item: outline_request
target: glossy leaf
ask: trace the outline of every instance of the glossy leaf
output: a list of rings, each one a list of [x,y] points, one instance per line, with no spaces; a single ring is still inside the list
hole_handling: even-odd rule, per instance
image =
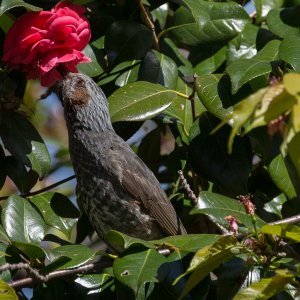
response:
[[[165,55],[155,50],[151,50],[153,51],[147,53],[141,64],[139,71],[139,80],[144,81],[148,81],[154,83],[158,83],[167,88],[175,89],[177,82],[178,73],[176,64],[172,59]]]
[[[126,85],[115,92],[109,97],[109,106],[112,122],[121,121],[139,121],[149,119],[164,111],[177,97],[176,93],[172,90],[166,89],[160,85],[142,81]]]
[[[239,224],[244,224],[249,231],[254,231],[253,222],[251,216],[247,214],[244,207],[239,200],[230,198],[219,194],[203,191],[199,196],[197,206],[190,212],[193,214],[201,213],[207,215],[215,222],[227,227],[228,223],[224,218],[225,217],[231,215],[236,217]],[[256,217],[256,227],[259,228],[264,225],[264,221],[257,216]]]
[[[232,2],[222,3],[201,1],[185,0],[181,1],[191,10],[189,11],[183,7],[180,7],[174,14],[172,26],[168,29],[176,39],[185,44],[189,45],[193,45],[214,42],[223,42],[228,41],[235,37],[238,33],[242,31],[244,27],[249,21],[249,17],[242,7],[235,3]]]
[[[232,236],[225,236],[216,241],[213,245],[205,247],[197,251],[190,263],[190,265],[188,269],[184,275],[192,272],[191,276],[189,277],[181,295],[181,299],[185,296],[200,282],[212,271],[218,267],[222,263],[223,263],[233,257],[234,257],[235,253],[238,253],[238,247],[236,238]]]
[[[299,37],[291,36],[293,37],[288,37],[283,40],[279,48],[279,57],[286,62],[289,63],[296,72],[300,72],[300,58],[298,54],[300,50],[300,37]]]
[[[282,217],[282,213],[281,213],[283,205],[287,200],[285,194],[281,194],[275,197],[270,201],[264,204],[264,210],[270,213],[278,215],[281,219]]]
[[[288,171],[285,165],[283,157],[279,154],[277,157],[273,159],[268,168],[270,175],[277,186],[282,192],[284,192],[288,199],[291,199],[296,197],[296,192],[293,185],[288,173]]]
[[[3,0],[1,1],[0,10],[0,15],[4,14],[7,11],[13,8],[18,7],[23,7],[29,10],[36,11],[40,10],[42,9],[38,7],[27,3],[21,0]]]
[[[1,218],[2,224],[10,240],[14,242],[29,243],[37,244],[43,240],[45,233],[46,225],[39,213],[33,208],[29,201],[16,195],[11,195],[5,203],[2,211]]]
[[[47,259],[54,265],[56,269],[66,269],[78,267],[86,263],[94,258],[96,251],[91,250],[91,249],[84,245],[67,245],[47,250]],[[48,266],[51,268],[51,265]]]
[[[271,63],[278,59],[278,52],[280,41],[276,40],[270,42],[253,57],[250,59],[240,59],[232,62],[226,69],[231,79],[232,83],[232,93],[235,94],[241,86],[253,79],[259,76],[270,73],[272,71],[272,67]]]
[[[242,290],[232,299],[237,300],[265,300],[269,299],[273,296],[278,294],[279,292],[283,290],[288,283],[292,283],[294,280],[294,275],[287,270],[277,270],[276,275],[270,278],[265,278],[260,281],[256,283],[251,284],[250,286]]]
[[[45,193],[37,195],[31,198],[30,201],[35,204],[35,205],[39,210],[43,217],[46,224],[50,226],[52,226],[63,232],[69,239],[71,234],[72,229],[75,224],[77,220],[78,219],[70,218],[63,218],[56,214],[54,210],[53,210],[51,206],[51,202],[53,198],[58,196],[60,201],[69,201],[69,199],[68,198],[64,199],[63,195],[60,195],[56,193],[47,192],[49,193]],[[68,209],[67,204],[64,209]]]
[[[99,288],[99,292],[103,291],[102,290],[102,286],[108,281],[112,278],[109,274],[103,273],[105,274],[89,274],[78,277],[75,281],[77,283],[86,288],[91,289]]]
[[[49,170],[50,166],[50,156],[46,147],[42,139],[37,131],[33,125],[22,115],[18,113],[12,112],[6,112],[1,114],[0,133],[3,142],[5,146],[10,152],[11,154],[38,173],[40,177],[45,176]]]
[[[237,37],[230,41],[228,45],[227,58],[227,63],[229,64],[235,60],[240,59],[249,59],[253,57],[257,54],[257,47],[256,45],[258,32],[260,28],[252,24],[247,24],[243,30]]]
[[[149,249],[136,253],[131,253],[115,259],[113,267],[115,277],[122,283],[132,289],[137,296],[140,288],[145,288],[145,284],[148,282],[158,282],[158,270],[162,264],[166,262],[166,258],[155,250],[151,249]]]
[[[257,16],[257,20],[258,22],[262,22],[268,16],[269,12],[281,7],[282,6],[284,1],[282,0],[255,0],[254,2],[255,4]]]

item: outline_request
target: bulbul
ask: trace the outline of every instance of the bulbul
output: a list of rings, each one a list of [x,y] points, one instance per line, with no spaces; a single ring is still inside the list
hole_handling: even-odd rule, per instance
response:
[[[116,230],[131,236],[147,240],[157,239],[171,235],[185,234],[186,231],[174,209],[153,173],[133,151],[123,139],[115,133],[109,115],[107,99],[100,87],[89,77],[83,74],[68,73],[59,85],[58,92],[59,97],[64,107],[64,112],[68,131],[70,155],[77,180],[76,190],[79,203],[83,208],[90,222],[100,237],[104,239],[108,231]]]

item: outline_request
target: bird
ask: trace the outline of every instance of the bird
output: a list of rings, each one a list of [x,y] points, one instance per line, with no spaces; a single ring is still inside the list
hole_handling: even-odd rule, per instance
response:
[[[100,87],[87,75],[80,73],[67,73],[59,84],[57,93],[64,108],[64,112],[68,133],[70,156],[77,181],[76,191],[78,203],[83,209],[92,225],[100,238],[104,239],[109,231],[114,230],[121,232],[133,237],[145,240],[154,240],[169,236],[187,234],[186,230],[175,210],[154,174],[123,139],[114,131],[109,113],[107,98]]]

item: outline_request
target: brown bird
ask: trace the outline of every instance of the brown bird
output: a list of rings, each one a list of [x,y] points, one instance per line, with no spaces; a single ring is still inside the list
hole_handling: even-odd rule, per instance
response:
[[[77,180],[77,194],[79,203],[83,208],[90,222],[102,239],[109,230],[116,230],[135,237],[147,240],[157,239],[170,235],[185,234],[186,232],[173,207],[155,176],[123,139],[116,134],[112,126],[109,114],[107,100],[102,90],[92,79],[85,75],[68,73],[61,83],[58,93],[64,108],[69,137],[69,144],[70,154]]]

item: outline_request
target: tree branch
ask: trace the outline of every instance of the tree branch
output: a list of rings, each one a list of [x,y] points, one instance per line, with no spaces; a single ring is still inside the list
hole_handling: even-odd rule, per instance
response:
[[[46,187],[39,190],[33,192],[23,193],[19,196],[24,197],[28,197],[43,193],[67,182],[72,180],[76,178],[75,174],[64,179]],[[3,200],[5,200],[9,198],[9,196],[2,196],[1,198],[0,196],[0,201]]]
[[[157,50],[159,51],[159,42],[155,31],[155,27],[149,16],[149,15],[141,1],[142,0],[136,0],[136,1],[138,5],[142,16],[147,27],[152,31],[153,39],[153,47]]]
[[[9,285],[14,288],[17,289],[34,284],[42,282],[46,282],[50,280],[65,277],[76,274],[83,273],[93,270],[100,270],[104,268],[112,266],[112,261],[107,261],[105,262],[91,263],[72,269],[60,270],[51,272],[45,275],[40,274],[38,270],[31,267],[30,265],[25,263],[11,264],[6,263],[0,267],[0,271],[11,270],[17,270],[26,269],[34,276],[30,277],[22,278],[22,279],[10,282]]]

